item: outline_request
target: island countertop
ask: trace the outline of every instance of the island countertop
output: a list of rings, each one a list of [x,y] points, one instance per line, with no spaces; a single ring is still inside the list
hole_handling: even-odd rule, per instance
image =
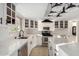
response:
[[[63,53],[64,53],[69,56],[79,56],[79,43],[74,43],[70,44],[67,44],[59,46],[57,47],[63,51]]]
[[[9,40],[11,39],[7,39],[4,41],[5,40],[1,41],[0,42],[0,56],[8,56],[12,54],[13,52],[17,50],[24,45],[27,41],[27,39],[15,39],[11,40],[13,39]]]

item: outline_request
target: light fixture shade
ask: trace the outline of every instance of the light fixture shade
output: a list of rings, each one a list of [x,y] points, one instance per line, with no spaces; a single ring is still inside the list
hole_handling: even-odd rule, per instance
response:
[[[48,19],[46,19],[41,22],[48,22],[52,23],[52,21]]]

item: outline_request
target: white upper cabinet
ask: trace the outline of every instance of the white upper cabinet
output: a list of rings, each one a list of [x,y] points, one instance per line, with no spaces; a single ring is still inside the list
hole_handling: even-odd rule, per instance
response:
[[[64,21],[60,20],[62,21],[55,21],[55,28],[66,28],[64,29],[68,28],[68,21]]]
[[[33,28],[38,28],[38,21],[27,19],[25,19],[25,28],[30,28],[35,29]]]
[[[38,23],[39,22],[35,21],[35,28],[38,28]]]
[[[25,28],[29,28],[29,20],[27,19],[25,19]]]

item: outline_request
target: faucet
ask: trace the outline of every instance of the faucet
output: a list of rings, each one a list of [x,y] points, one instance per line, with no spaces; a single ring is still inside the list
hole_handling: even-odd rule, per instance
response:
[[[19,35],[19,37],[24,37],[24,31],[22,30],[20,30]]]

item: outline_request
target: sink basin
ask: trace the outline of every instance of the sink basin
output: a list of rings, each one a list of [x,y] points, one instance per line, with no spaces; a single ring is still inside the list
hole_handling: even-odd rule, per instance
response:
[[[29,37],[17,37],[19,38],[15,38],[18,39],[27,39]]]
[[[27,37],[21,37],[18,39],[27,39]]]

